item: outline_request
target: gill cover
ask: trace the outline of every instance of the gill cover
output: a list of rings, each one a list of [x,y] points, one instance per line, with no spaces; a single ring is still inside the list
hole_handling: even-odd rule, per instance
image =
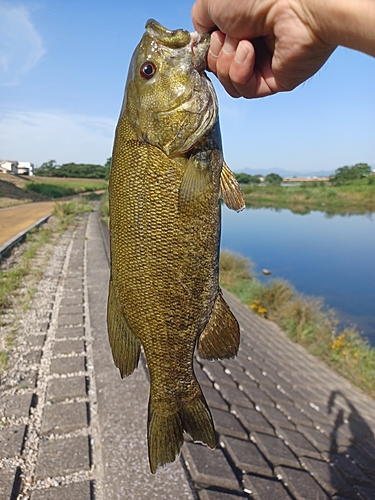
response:
[[[127,113],[135,138],[159,148],[169,156],[176,156],[184,153],[193,147],[214,125],[217,119],[217,99],[211,83],[204,72],[206,56],[209,44],[209,35],[192,34],[182,29],[172,31],[165,28],[153,19],[146,22],[146,30],[132,57],[126,87],[122,114]]]

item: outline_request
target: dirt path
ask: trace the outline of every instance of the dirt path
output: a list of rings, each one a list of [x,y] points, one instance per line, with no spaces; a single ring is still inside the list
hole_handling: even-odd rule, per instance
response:
[[[52,212],[55,202],[53,201],[49,201],[47,202],[39,202],[27,204],[6,208],[0,210],[0,245],[2,245],[23,230],[29,227],[43,217]]]

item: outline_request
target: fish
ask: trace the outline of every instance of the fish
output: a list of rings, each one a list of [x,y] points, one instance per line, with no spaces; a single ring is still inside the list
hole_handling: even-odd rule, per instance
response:
[[[207,53],[210,39],[208,34],[190,33],[185,29],[168,30],[153,19],[147,21],[144,33],[131,59],[121,111],[115,134],[109,183],[111,269],[110,273],[107,314],[107,327],[113,358],[122,378],[130,375],[138,365],[142,346],[146,358],[150,383],[147,425],[148,452],[151,474],[173,462],[180,454],[185,431],[196,441],[215,449],[216,437],[211,414],[193,369],[193,358],[196,346],[200,358],[214,360],[234,357],[239,349],[240,334],[238,322],[225,301],[218,283],[221,197],[229,208],[239,211],[244,208],[243,195],[234,175],[224,161],[218,117],[218,102],[212,83],[205,73]]]

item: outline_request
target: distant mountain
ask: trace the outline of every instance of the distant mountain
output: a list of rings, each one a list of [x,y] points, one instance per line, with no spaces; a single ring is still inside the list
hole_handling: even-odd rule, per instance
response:
[[[254,169],[246,168],[241,171],[250,175],[260,175],[264,176],[271,173],[276,173],[283,177],[314,177],[314,176],[318,177],[322,177],[329,176],[334,174],[334,170],[306,171],[289,171],[284,169],[278,168],[273,168],[265,170],[266,169]],[[239,174],[240,172],[235,171]]]

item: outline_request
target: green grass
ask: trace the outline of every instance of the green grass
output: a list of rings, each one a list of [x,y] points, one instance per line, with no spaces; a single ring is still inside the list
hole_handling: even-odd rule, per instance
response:
[[[375,212],[375,180],[375,176],[368,177],[370,178],[361,179],[339,186],[334,186],[329,183],[317,182],[304,183],[299,186],[245,185],[241,186],[245,196],[246,207],[259,207],[286,208],[295,213],[308,213],[313,210],[323,211],[328,214],[361,214]]]
[[[35,293],[36,289],[36,283],[40,280],[43,271],[42,268],[33,266],[33,260],[42,246],[51,241],[60,234],[71,224],[75,221],[77,216],[93,210],[92,203],[83,197],[79,197],[68,202],[56,204],[53,214],[58,220],[56,227],[43,226],[30,232],[27,237],[28,247],[15,266],[5,270],[0,270],[0,327],[2,323],[1,317],[11,305],[13,297],[17,296],[24,280],[27,275],[32,277],[31,283],[26,294],[23,298],[22,309],[28,308]],[[0,343],[3,347],[0,351],[0,372],[6,368],[8,361],[9,354],[8,353],[15,340],[15,332],[9,336]]]
[[[87,212],[93,211],[93,204],[87,197],[81,196],[73,199],[67,202],[60,202],[56,203],[54,208],[53,215],[59,219],[60,223],[61,229],[64,230],[75,220],[77,216]]]
[[[30,181],[25,184],[25,190],[37,193],[52,199],[75,195],[81,193],[106,189],[107,187],[107,181],[101,180],[80,179],[48,178],[48,181],[38,182]]]
[[[369,395],[375,398],[375,349],[353,328],[348,328],[338,331],[338,321],[334,311],[325,309],[323,301],[315,298],[304,297],[285,281],[273,280],[267,285],[253,278],[251,273],[252,265],[247,259],[223,250],[220,261],[220,283],[222,287],[232,292],[246,305],[252,309],[255,313],[276,323],[286,332],[290,339],[303,346],[312,354],[318,357]]]
[[[101,199],[100,208],[101,220],[103,220],[109,227],[109,207],[108,196],[108,192],[107,189],[103,195],[102,195]]]

